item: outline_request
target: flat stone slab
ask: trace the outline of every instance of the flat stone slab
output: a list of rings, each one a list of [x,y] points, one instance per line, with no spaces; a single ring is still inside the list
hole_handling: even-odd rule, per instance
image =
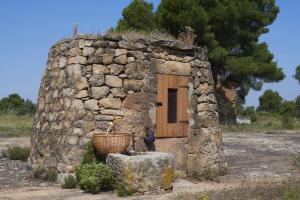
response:
[[[221,178],[221,181],[231,181],[254,180],[261,179],[265,180],[271,178],[281,179],[294,177],[298,173],[297,169],[293,165],[292,155],[296,155],[300,153],[300,130],[296,131],[278,131],[274,134],[256,133],[223,133],[224,152],[227,164],[228,164],[228,174]]]
[[[133,152],[128,155],[118,154],[109,154],[107,158],[106,163],[112,168],[117,181],[124,184],[126,188],[134,191],[139,193],[152,192],[160,192],[160,191],[172,189],[172,184],[174,177],[174,165],[175,163],[174,156],[170,154],[158,152],[149,152],[137,153]]]

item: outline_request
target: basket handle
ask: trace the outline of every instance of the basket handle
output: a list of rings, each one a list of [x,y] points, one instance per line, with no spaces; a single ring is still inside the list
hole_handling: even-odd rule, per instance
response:
[[[114,127],[114,123],[112,121],[107,129],[106,134],[107,136],[111,130],[112,131]]]

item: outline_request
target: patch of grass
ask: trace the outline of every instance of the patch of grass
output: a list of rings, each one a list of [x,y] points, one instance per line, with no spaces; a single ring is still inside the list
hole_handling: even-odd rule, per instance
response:
[[[202,175],[205,180],[215,181],[219,182],[218,175],[219,177],[219,174],[217,170],[212,168],[206,168],[202,174]]]
[[[33,177],[39,179],[46,181],[55,182],[57,179],[58,174],[57,170],[52,168],[46,169],[46,168],[42,166],[38,166],[33,169]]]
[[[72,175],[66,175],[68,176],[64,177],[64,180],[61,186],[63,189],[71,189],[76,188],[77,184],[77,182],[76,178]]]
[[[30,136],[32,131],[33,117],[34,116],[25,115],[21,116],[10,114],[0,114],[0,137],[13,137]]]
[[[42,166],[36,166],[33,170],[33,177],[38,179],[42,179],[43,177],[44,172],[45,174],[46,169]]]
[[[255,121],[250,124],[243,124],[241,125],[233,124],[226,126],[222,127],[225,132],[256,132],[264,131],[262,132],[277,130],[296,129],[300,129],[300,123],[299,119],[292,119],[293,120],[293,124],[291,124],[291,120],[290,118],[286,123],[286,119],[281,116],[280,114],[276,113],[259,112],[255,114],[257,120]]]
[[[284,191],[284,200],[299,200],[300,198],[300,184],[298,185],[292,185],[287,187]]]
[[[292,158],[293,166],[298,167],[296,168],[300,169],[300,154],[295,154],[297,155],[292,155],[291,158]]]
[[[198,199],[196,200],[208,200],[208,199],[207,195],[203,194],[199,194]]]
[[[27,161],[28,158],[30,153],[30,149],[27,147],[14,146],[15,147],[12,147],[8,148],[8,158],[12,160],[18,160]]]
[[[49,169],[46,171],[46,176],[45,180],[47,181],[54,182],[57,180],[58,173],[56,169],[51,169],[53,168]]]
[[[121,197],[125,197],[132,196],[134,193],[134,191],[126,188],[124,183],[120,183],[117,187],[117,196]]]

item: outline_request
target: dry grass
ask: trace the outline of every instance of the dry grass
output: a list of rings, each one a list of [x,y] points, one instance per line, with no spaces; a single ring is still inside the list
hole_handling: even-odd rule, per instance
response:
[[[33,116],[20,116],[14,115],[8,114],[10,115],[0,115],[0,137],[13,137],[28,136],[32,133]]]
[[[300,181],[289,181],[287,182],[272,182],[250,183],[245,183],[237,187],[231,188],[227,188],[222,190],[218,190],[203,192],[197,194],[187,193],[181,193],[177,196],[176,200],[247,200],[251,199],[268,200],[272,199],[277,200],[296,200],[300,192],[298,189],[300,185]],[[291,196],[296,198],[287,198]]]
[[[226,132],[252,132],[252,133],[264,131],[262,132],[271,132],[275,130],[288,130],[283,128],[282,121],[282,117],[280,114],[266,113],[257,113],[256,116],[257,120],[256,121],[251,123],[252,124],[237,125],[233,124],[233,125],[224,126],[223,129]],[[300,129],[300,123],[299,119],[294,121],[293,128],[295,130]]]
[[[136,40],[140,38],[146,38],[160,40],[175,40],[176,38],[170,34],[169,33],[156,30],[150,32],[144,31],[131,30],[127,31],[120,31],[112,29],[108,29],[104,34],[104,35],[117,36],[121,36],[132,40]]]

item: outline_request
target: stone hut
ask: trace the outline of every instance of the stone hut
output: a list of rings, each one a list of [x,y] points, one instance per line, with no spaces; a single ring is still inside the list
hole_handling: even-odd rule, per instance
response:
[[[174,154],[176,159],[175,166],[178,171],[194,177],[200,176],[208,169],[221,170],[225,168],[217,108],[217,104],[214,92],[214,84],[211,72],[211,67],[204,49],[187,43],[183,40],[167,39],[151,36],[143,36],[132,34],[111,34],[106,36],[94,35],[80,35],[59,41],[50,48],[46,69],[41,82],[36,113],[31,141],[32,148],[30,162],[33,166],[40,165],[56,168],[61,173],[72,172],[82,159],[86,142],[90,140],[94,131],[101,131],[105,132],[111,121],[115,124],[115,132],[132,132],[132,139],[130,147],[136,151],[155,151],[168,152]],[[152,130],[156,136],[154,144],[149,146],[144,143],[145,130]]]

